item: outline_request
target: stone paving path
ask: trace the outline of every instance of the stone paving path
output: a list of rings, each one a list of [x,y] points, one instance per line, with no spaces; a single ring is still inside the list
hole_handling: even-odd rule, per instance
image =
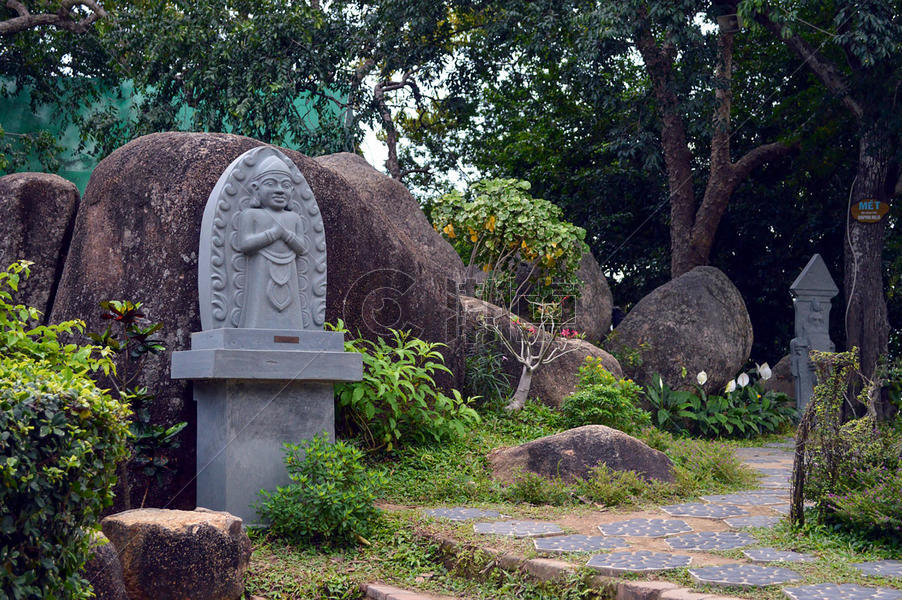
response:
[[[585,529],[577,534],[565,534],[557,522],[507,520],[497,513],[464,507],[426,511],[429,516],[457,521],[480,520],[473,527],[477,533],[535,538],[535,548],[539,553],[596,552],[585,564],[605,575],[658,572],[695,565],[688,571],[693,580],[700,584],[750,588],[779,585],[788,599],[796,600],[902,600],[902,591],[887,588],[829,584],[788,586],[801,577],[789,568],[769,566],[765,563],[796,563],[817,560],[817,556],[768,548],[753,548],[758,540],[740,530],[751,527],[772,527],[788,514],[789,487],[792,465],[792,442],[771,443],[762,448],[740,448],[735,451],[739,459],[763,475],[758,488],[737,493],[702,496],[701,501],[659,507],[659,513],[646,511],[614,521],[609,514],[597,526],[560,519],[568,529]],[[878,561],[853,565],[865,575],[902,579],[902,561]],[[747,562],[738,562],[705,553],[742,548]]]

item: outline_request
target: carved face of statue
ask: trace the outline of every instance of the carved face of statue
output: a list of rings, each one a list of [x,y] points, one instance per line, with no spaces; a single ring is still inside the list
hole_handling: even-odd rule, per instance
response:
[[[293,187],[293,183],[289,176],[276,172],[262,176],[262,178],[252,184],[258,200],[263,207],[275,210],[284,210],[288,205]]]

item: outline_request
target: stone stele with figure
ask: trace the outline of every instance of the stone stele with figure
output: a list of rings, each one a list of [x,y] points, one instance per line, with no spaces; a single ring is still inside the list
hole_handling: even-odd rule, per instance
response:
[[[326,244],[322,219],[311,189],[297,167],[277,149],[265,146],[250,150],[236,159],[225,171],[211,194],[204,214],[199,252],[199,291],[202,328],[206,330],[224,327],[274,329],[322,329],[325,316],[326,286]]]
[[[252,525],[260,522],[252,506],[259,498],[259,490],[272,490],[290,483],[283,461],[283,443],[298,444],[320,433],[334,436],[333,382],[362,379],[362,359],[358,353],[344,353],[342,332],[324,331],[326,292],[326,241],[322,218],[312,190],[295,164],[276,148],[261,145],[237,157],[222,174],[207,202],[200,233],[198,279],[202,331],[191,334],[191,350],[172,353],[172,378],[193,380],[197,412],[197,505],[230,512]]]

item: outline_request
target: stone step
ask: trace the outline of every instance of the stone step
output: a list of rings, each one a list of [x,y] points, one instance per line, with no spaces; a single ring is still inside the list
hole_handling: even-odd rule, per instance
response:
[[[380,583],[371,583],[360,586],[368,599],[375,600],[459,600],[453,597],[431,594],[419,591],[406,590],[392,586]]]

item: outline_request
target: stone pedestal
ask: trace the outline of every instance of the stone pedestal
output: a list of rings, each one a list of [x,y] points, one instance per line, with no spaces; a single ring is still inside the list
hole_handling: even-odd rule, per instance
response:
[[[249,525],[260,522],[251,504],[259,500],[259,489],[271,490],[290,483],[283,461],[283,444],[308,440],[322,432],[334,437],[333,381],[359,381],[362,377],[362,360],[360,354],[343,352],[343,333],[308,330],[216,329],[192,334],[192,350],[172,354],[172,378],[194,380],[194,397],[197,402],[197,505],[216,510],[223,510],[240,517]]]

